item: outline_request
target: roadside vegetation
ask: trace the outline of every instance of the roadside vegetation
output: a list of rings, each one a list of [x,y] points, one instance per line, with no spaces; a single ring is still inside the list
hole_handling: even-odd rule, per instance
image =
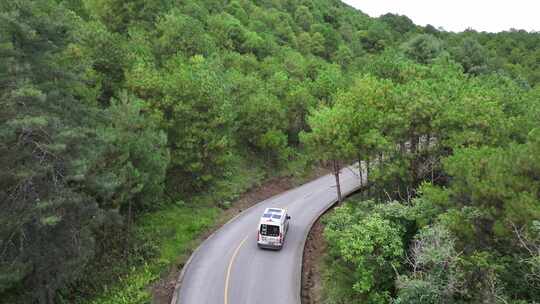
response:
[[[496,34],[473,32],[449,33],[431,26],[417,27],[406,16],[386,15],[374,19],[335,0],[176,1],[172,0],[16,0],[0,2],[0,299],[9,303],[148,303],[148,287],[190,250],[192,242],[243,192],[270,176],[301,175],[318,161],[330,162],[335,170],[352,161],[363,161],[372,186],[370,203],[350,203],[329,220],[327,235],[336,268],[351,279],[329,302],[410,303],[420,299],[476,303],[480,300],[522,303],[539,301],[539,168],[540,34],[514,30]]]
[[[187,201],[180,200],[168,205],[153,212],[147,212],[136,219],[134,237],[138,242],[132,249],[133,254],[129,263],[119,263],[121,256],[112,256],[104,260],[112,264],[103,264],[103,260],[94,266],[102,270],[91,269],[88,274],[96,281],[83,283],[77,293],[78,297],[69,301],[94,304],[149,303],[157,292],[170,292],[170,287],[165,286],[164,290],[154,290],[153,285],[160,280],[162,284],[168,284],[169,275],[176,279],[178,275],[178,270],[188,259],[190,255],[200,243],[202,236],[224,220],[224,210],[231,208],[231,203],[237,200],[242,193],[260,185],[265,178],[270,178],[260,166],[253,166],[249,167],[247,163],[240,163],[236,166],[240,169],[230,179],[217,183],[211,190],[192,197]],[[100,295],[94,298],[96,294]]]
[[[495,72],[472,76],[465,73],[462,67],[442,54],[426,63],[408,57],[416,51],[405,48],[405,54],[385,54],[379,60],[397,63],[389,66],[393,71],[390,77],[376,77],[377,73],[357,76],[351,87],[336,94],[333,104],[320,107],[307,118],[312,131],[301,135],[315,151],[327,151],[323,156],[328,160],[359,160],[366,166],[369,200],[353,200],[338,208],[327,219],[324,233],[329,249],[326,268],[326,303],[535,303],[539,301],[540,233],[540,110],[539,87],[532,88]]]

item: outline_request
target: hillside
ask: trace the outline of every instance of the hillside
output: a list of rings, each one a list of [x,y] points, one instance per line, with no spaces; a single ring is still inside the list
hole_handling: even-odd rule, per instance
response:
[[[540,85],[540,34],[515,31],[494,34],[469,31],[456,34],[414,25],[406,16],[386,15],[374,19],[338,1],[268,0],[239,1],[111,0],[20,0],[0,2],[0,217],[0,299],[9,303],[50,303],[87,302],[98,297],[134,269],[163,262],[164,245],[148,232],[140,233],[153,215],[171,212],[181,218],[191,240],[232,200],[265,175],[307,171],[321,160],[339,165],[359,160],[366,163],[373,186],[367,203],[351,204],[337,210],[325,232],[335,267],[346,277],[332,303],[411,303],[428,296],[430,303],[479,303],[522,303],[540,301],[540,167]],[[154,280],[172,261],[168,260],[143,280],[142,285]],[[198,214],[206,219],[196,223],[190,214]]]

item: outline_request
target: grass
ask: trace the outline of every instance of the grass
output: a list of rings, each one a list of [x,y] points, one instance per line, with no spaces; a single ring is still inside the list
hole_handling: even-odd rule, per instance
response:
[[[151,295],[147,289],[147,285],[157,279],[158,277],[150,268],[147,264],[137,268],[133,268],[129,274],[119,280],[118,284],[112,289],[106,289],[104,293],[88,303],[103,304],[118,304],[141,303],[150,303],[151,299]]]
[[[192,246],[191,242],[204,231],[211,227],[222,210],[216,207],[197,208],[183,207],[176,206],[146,216],[141,222],[139,228],[140,232],[146,236],[152,236],[159,246],[159,263],[166,265],[176,261],[178,255],[186,252],[190,250]]]
[[[124,277],[120,279],[117,285],[110,289],[106,289],[103,294],[89,302],[93,304],[109,304],[116,303],[120,304],[149,303],[151,299],[151,295],[148,286],[160,278],[161,274],[177,261],[180,256],[187,256],[193,246],[193,241],[204,231],[213,225],[220,212],[220,208],[214,207],[210,208],[179,206],[172,207],[147,215],[140,219],[136,233],[142,234],[148,237],[153,237],[158,246],[158,258],[137,267],[133,267]]]

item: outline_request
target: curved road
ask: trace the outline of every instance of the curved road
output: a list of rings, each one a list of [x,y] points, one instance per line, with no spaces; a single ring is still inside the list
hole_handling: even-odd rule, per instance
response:
[[[337,200],[334,175],[327,175],[308,183],[263,201],[241,213],[205,240],[192,256],[181,276],[180,288],[176,288],[171,304],[300,304],[300,294],[302,255],[305,241],[312,223]],[[256,244],[256,234],[258,222],[266,207],[276,207],[287,208],[291,217],[290,226],[283,249],[279,251],[260,250]],[[345,195],[359,188],[358,168],[343,168],[340,178],[342,193]]]

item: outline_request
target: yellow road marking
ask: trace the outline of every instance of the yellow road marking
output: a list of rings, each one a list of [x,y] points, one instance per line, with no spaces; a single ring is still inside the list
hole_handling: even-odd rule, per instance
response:
[[[224,298],[224,304],[228,304],[228,293],[229,281],[233,263],[240,249],[246,240],[247,240],[248,236],[246,236],[240,243],[234,252],[229,263],[228,267],[225,281]]]

